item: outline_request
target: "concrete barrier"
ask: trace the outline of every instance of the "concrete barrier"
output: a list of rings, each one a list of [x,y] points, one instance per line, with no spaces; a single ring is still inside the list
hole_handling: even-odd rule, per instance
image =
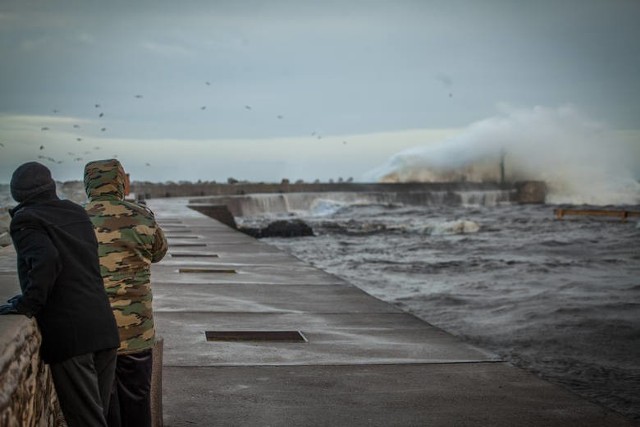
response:
[[[164,342],[161,337],[157,337],[152,356],[153,358],[151,389],[151,403],[152,425],[154,427],[163,427],[162,386],[162,375],[163,353],[163,346]]]
[[[44,427],[65,425],[60,409],[48,366],[44,364],[40,357],[39,350],[41,342],[41,336],[35,320],[19,315],[0,316],[0,427]],[[15,254],[12,246],[0,249],[0,299],[2,303],[20,291],[15,270]]]

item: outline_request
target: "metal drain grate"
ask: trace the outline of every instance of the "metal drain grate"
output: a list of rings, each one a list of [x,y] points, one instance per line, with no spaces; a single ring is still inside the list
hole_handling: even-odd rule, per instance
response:
[[[214,268],[179,268],[178,271],[180,273],[213,273],[234,274],[238,272],[234,269]]]
[[[210,257],[214,258],[218,258],[220,256],[216,254],[196,253],[170,253],[171,257],[177,257],[175,258],[182,257],[191,257],[206,258],[210,258]]]
[[[235,342],[239,341],[278,342],[308,342],[307,338],[303,335],[301,331],[205,331],[206,341],[231,341]]]

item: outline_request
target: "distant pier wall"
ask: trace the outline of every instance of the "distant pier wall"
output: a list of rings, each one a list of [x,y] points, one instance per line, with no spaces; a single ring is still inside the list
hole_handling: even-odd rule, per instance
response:
[[[528,181],[505,184],[493,183],[462,182],[422,183],[291,183],[284,181],[280,183],[241,183],[229,184],[207,183],[169,183],[161,184],[138,182],[132,183],[132,191],[144,198],[221,196],[234,196],[264,194],[321,193],[358,193],[383,194],[399,203],[418,204],[443,202],[444,203],[465,203],[465,194],[470,195],[482,193],[486,195],[499,193],[504,202],[519,203],[544,203],[546,195],[546,184],[540,181]]]
[[[235,217],[254,216],[266,213],[281,213],[301,211],[315,211],[319,213],[333,204],[396,204],[420,206],[458,205],[478,205],[491,206],[515,203],[544,203],[546,192],[544,183],[528,181],[509,186],[503,186],[495,184],[453,183],[419,184],[349,184],[337,187],[332,191],[273,192],[230,194],[194,198],[190,200],[190,207],[212,216],[209,210],[224,207]],[[318,191],[321,187],[312,187]],[[340,191],[347,187],[349,191]]]

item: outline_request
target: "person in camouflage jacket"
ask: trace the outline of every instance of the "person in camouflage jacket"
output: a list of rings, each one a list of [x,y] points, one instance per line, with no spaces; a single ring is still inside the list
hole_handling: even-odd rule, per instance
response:
[[[99,246],[100,267],[106,291],[118,325],[120,340],[117,360],[116,375],[109,413],[109,424],[125,426],[150,426],[151,418],[150,404],[151,356],[155,338],[152,304],[152,292],[150,280],[150,264],[161,260],[169,248],[163,231],[157,224],[153,214],[148,208],[124,200],[125,192],[128,192],[128,179],[120,162],[114,159],[89,162],[85,167],[84,184],[89,201],[85,208],[93,224]]]

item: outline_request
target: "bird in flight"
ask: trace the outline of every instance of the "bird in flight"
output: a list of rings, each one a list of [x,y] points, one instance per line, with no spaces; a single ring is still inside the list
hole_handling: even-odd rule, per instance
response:
[[[205,110],[207,107],[206,106],[202,106],[201,109],[201,110]]]
[[[101,128],[102,133],[103,132],[106,131],[106,128],[102,127],[104,128]]]
[[[42,150],[44,149],[44,147],[42,144],[39,149]]]
[[[99,117],[103,117],[104,115],[104,113],[100,113],[99,116]]]
[[[245,105],[245,109],[250,110],[253,108],[249,105]]]
[[[42,126],[41,131],[46,131],[50,129],[47,127],[43,127]]]
[[[134,96],[136,97],[134,98],[139,98],[137,99],[143,98],[143,96],[139,94]]]

